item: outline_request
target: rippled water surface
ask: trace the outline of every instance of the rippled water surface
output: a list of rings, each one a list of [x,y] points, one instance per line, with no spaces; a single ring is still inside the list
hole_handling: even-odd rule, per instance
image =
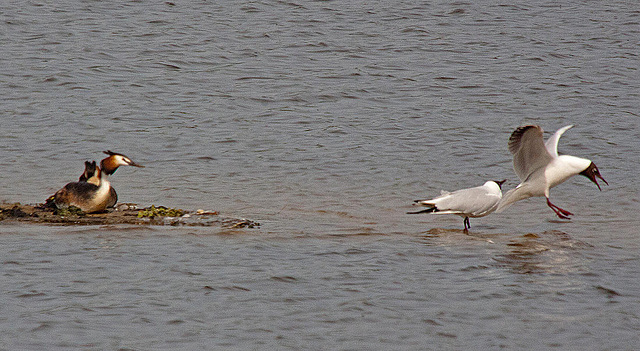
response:
[[[635,1],[591,2],[455,2],[217,1],[185,2],[13,1],[0,4],[0,119],[0,202],[38,203],[81,173],[83,160],[100,159],[102,150],[121,151],[147,168],[122,168],[111,179],[123,202],[216,210],[228,216],[252,218],[263,225],[258,229],[176,228],[123,226],[55,227],[4,223],[0,225],[0,349],[63,350],[112,349],[133,350],[215,349],[556,349],[634,350],[640,342],[640,253],[638,184],[640,136],[640,12]],[[513,128],[530,122],[552,131],[570,123],[576,125],[560,139],[560,152],[592,159],[610,184],[600,191],[584,177],[575,177],[551,191],[552,201],[576,214],[571,221],[558,221],[540,197],[520,202],[503,213],[471,220],[471,234],[463,234],[461,217],[406,215],[412,200],[507,177],[506,189],[518,185],[506,143]]]

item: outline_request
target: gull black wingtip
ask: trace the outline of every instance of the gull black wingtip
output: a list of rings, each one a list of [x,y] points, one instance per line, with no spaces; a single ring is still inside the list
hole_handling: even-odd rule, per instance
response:
[[[423,210],[412,212],[406,212],[406,214],[413,214],[430,213],[437,212],[436,208],[434,207],[432,208],[428,208]]]

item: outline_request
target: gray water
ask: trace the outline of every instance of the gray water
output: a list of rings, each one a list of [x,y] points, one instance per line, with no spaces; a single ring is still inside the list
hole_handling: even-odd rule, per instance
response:
[[[260,229],[178,228],[124,226],[55,227],[3,223],[0,227],[0,350],[165,350],[188,349],[402,350],[519,349],[636,350],[640,344],[640,240],[638,233],[640,150],[640,11],[635,1],[495,2],[194,1],[190,2],[11,1],[0,4],[0,202],[38,203],[81,173],[84,160],[101,159],[102,150],[118,150],[147,168],[121,168],[111,179],[123,202],[216,210],[225,215],[260,221]],[[406,216],[412,200],[507,177],[506,189],[518,185],[505,142],[516,126],[534,122],[550,132],[570,123],[576,125],[561,138],[559,152],[592,159],[610,184],[600,191],[584,177],[575,177],[551,191],[552,202],[576,214],[571,221],[558,220],[540,197],[519,202],[505,212],[471,220],[471,235],[462,234],[462,218],[451,216]]]

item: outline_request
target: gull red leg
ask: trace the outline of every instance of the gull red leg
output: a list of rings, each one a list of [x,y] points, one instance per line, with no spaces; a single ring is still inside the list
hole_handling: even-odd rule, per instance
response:
[[[547,203],[550,208],[556,213],[559,218],[564,219],[571,219],[568,217],[574,214],[557,206],[551,203],[549,199],[547,197]]]

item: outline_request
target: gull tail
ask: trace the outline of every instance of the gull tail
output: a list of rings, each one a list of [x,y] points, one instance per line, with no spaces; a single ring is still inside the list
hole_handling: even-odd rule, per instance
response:
[[[428,208],[419,211],[411,212],[407,212],[407,214],[411,214],[430,213],[437,212],[438,210],[434,204],[433,204],[422,202],[426,200],[415,200],[414,203],[415,201],[414,205],[418,204],[423,206],[427,206]]]
[[[530,197],[528,196],[524,196],[523,197],[524,193],[520,187],[517,187],[508,191],[507,191],[500,201],[497,208],[495,212],[500,213],[504,211],[514,203],[518,201]]]

